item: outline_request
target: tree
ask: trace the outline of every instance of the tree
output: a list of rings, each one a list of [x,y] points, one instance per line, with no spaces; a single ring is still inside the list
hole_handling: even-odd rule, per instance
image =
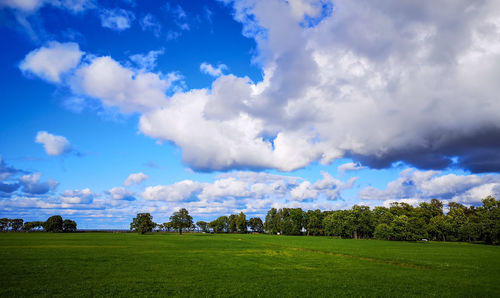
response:
[[[56,215],[49,217],[45,222],[43,227],[45,232],[62,232],[63,230],[63,220],[61,216],[59,215]]]
[[[331,213],[324,218],[323,222],[323,226],[325,231],[325,235],[343,237],[348,238],[352,237],[353,233],[353,227],[349,224],[350,220],[350,210],[338,210]]]
[[[65,219],[63,222],[63,232],[75,232],[77,229],[77,223],[74,221],[69,219]]]
[[[264,225],[261,219],[262,218],[255,217],[249,219],[249,223],[250,229],[254,232],[262,233],[264,228]]]
[[[480,209],[481,223],[481,232],[483,240],[487,243],[500,243],[500,202],[491,196],[489,196],[482,200],[483,205]]]
[[[318,210],[309,210],[305,213],[304,214],[304,225],[307,231],[307,235],[323,235],[324,231],[323,230],[322,220],[323,222],[324,214],[320,211],[322,210],[316,209]]]
[[[25,222],[22,228],[22,232],[23,231],[29,232],[32,231],[36,229],[39,230],[37,229],[43,228],[44,222],[38,221],[34,221],[32,222]]]
[[[228,222],[228,217],[226,216],[220,216],[220,217],[215,220],[214,220],[209,223],[209,227],[212,228],[212,229],[214,233],[218,233],[227,232]]]
[[[391,239],[392,231],[391,227],[388,224],[382,223],[376,226],[374,233],[374,238],[379,239],[389,240]]]
[[[208,223],[204,221],[199,221],[195,223],[197,224],[196,225],[200,228],[202,232],[207,233],[209,232]]]
[[[7,218],[1,218],[0,221],[0,231],[6,232],[7,230],[8,232],[9,224],[9,219]]]
[[[248,223],[246,220],[246,215],[242,212],[240,212],[236,219],[236,223],[237,229],[239,233],[247,233],[247,229]]]
[[[130,225],[130,229],[141,234],[145,234],[147,232],[152,232],[156,225],[153,221],[151,216],[150,213],[138,213],[136,217],[135,217]]]
[[[409,231],[409,219],[406,215],[402,215],[396,216],[391,224],[392,234],[391,238],[395,239],[396,240],[410,240]]]
[[[228,228],[227,228],[229,233],[233,233],[237,231],[237,223],[238,215],[234,214],[231,214],[228,219]]]
[[[170,217],[170,221],[171,221],[174,228],[178,230],[180,235],[182,235],[182,230],[185,229],[191,228],[193,224],[193,222],[192,218],[189,214],[188,210],[184,209],[186,208],[182,208],[178,211],[173,213],[174,214]]]
[[[357,239],[358,237],[363,238],[367,238],[372,236],[373,231],[373,227],[372,214],[368,206],[362,206],[354,205],[350,211],[349,216],[349,223],[353,230],[353,238]]]
[[[10,227],[11,227],[11,231],[16,232],[20,230],[23,226],[23,219],[11,219],[9,223]]]
[[[265,219],[264,228],[266,232],[272,234],[276,234],[280,232],[279,221],[279,217],[276,209],[272,207],[268,212]]]

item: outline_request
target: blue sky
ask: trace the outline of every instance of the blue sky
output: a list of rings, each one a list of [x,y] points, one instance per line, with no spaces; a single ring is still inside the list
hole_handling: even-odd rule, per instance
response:
[[[197,220],[211,220],[219,216],[243,211],[249,216],[263,216],[272,207],[296,207],[327,210],[349,208],[355,204],[377,206],[400,200],[415,205],[433,198],[477,206],[483,197],[500,194],[500,100],[497,79],[500,74],[500,6],[496,1],[436,3],[432,1],[412,1],[248,0],[151,1],[35,0],[1,0],[0,5],[0,35],[5,44],[0,50],[0,157],[0,217],[42,220],[55,213],[76,220],[80,228],[126,228],[137,212],[150,212],[156,222],[165,222],[176,209],[186,207]]]

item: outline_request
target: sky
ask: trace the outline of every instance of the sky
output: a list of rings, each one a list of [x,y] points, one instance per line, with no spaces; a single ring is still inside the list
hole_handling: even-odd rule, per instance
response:
[[[500,194],[500,20],[500,2],[493,0],[476,1],[318,0],[206,0],[188,1],[0,0],[0,144],[0,217],[44,220],[55,213],[77,221],[79,229],[127,229],[135,214],[148,211],[158,223],[167,222],[174,211],[185,207],[196,220],[209,220],[243,211],[248,217],[264,217],[270,208],[295,207],[326,210],[348,209],[354,205],[387,206],[392,202],[404,202],[414,205],[433,199],[479,206],[483,197]]]

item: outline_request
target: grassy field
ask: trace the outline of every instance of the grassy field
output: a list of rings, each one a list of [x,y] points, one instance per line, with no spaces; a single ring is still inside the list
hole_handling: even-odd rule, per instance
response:
[[[181,236],[174,234],[159,234],[143,235],[120,233],[87,233],[65,234],[37,233],[0,233],[0,297],[25,296],[137,296],[246,296],[250,297],[361,296],[498,296],[500,292],[500,247],[459,243],[418,243],[363,240],[333,239],[325,237],[305,237],[231,234],[219,235],[186,234]]]

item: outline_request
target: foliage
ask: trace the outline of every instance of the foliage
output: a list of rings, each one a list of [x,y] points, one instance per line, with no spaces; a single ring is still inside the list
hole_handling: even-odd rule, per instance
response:
[[[15,232],[20,231],[23,226],[23,219],[11,219],[9,223],[9,224],[11,231]]]
[[[44,222],[40,221],[33,221],[31,222],[25,222],[21,230],[27,232],[31,232],[31,231],[43,229]]]
[[[182,231],[185,229],[190,229],[193,225],[193,220],[189,213],[185,208],[182,208],[176,212],[174,212],[170,219],[171,222],[173,227],[182,235]]]
[[[249,225],[250,229],[254,232],[261,233],[264,231],[264,225],[261,219],[257,217],[255,217],[249,219]]]
[[[77,229],[77,223],[74,221],[69,219],[65,219],[63,222],[63,232],[75,232]]]
[[[374,238],[384,240],[390,240],[393,232],[391,227],[388,224],[384,223],[380,223],[375,229],[374,234]]]
[[[246,233],[247,231],[248,222],[246,220],[246,216],[243,212],[239,212],[241,213],[237,216],[236,221],[237,231],[240,233]]]
[[[203,221],[200,221],[196,222],[196,224],[200,229],[202,232],[207,233],[209,232],[209,227],[207,222]]]
[[[228,230],[228,222],[229,220],[227,216],[221,216],[215,220],[211,221],[209,224],[209,228],[211,228],[212,229],[214,233],[218,233],[227,232]]]
[[[131,224],[130,225],[130,230],[137,232],[140,234],[144,234],[148,232],[152,232],[156,225],[153,221],[151,216],[150,213],[138,213],[136,217],[134,218],[133,219]]]
[[[45,222],[43,226],[44,231],[49,232],[54,232],[58,233],[63,231],[63,220],[61,216],[59,215],[56,215],[49,217]]]

